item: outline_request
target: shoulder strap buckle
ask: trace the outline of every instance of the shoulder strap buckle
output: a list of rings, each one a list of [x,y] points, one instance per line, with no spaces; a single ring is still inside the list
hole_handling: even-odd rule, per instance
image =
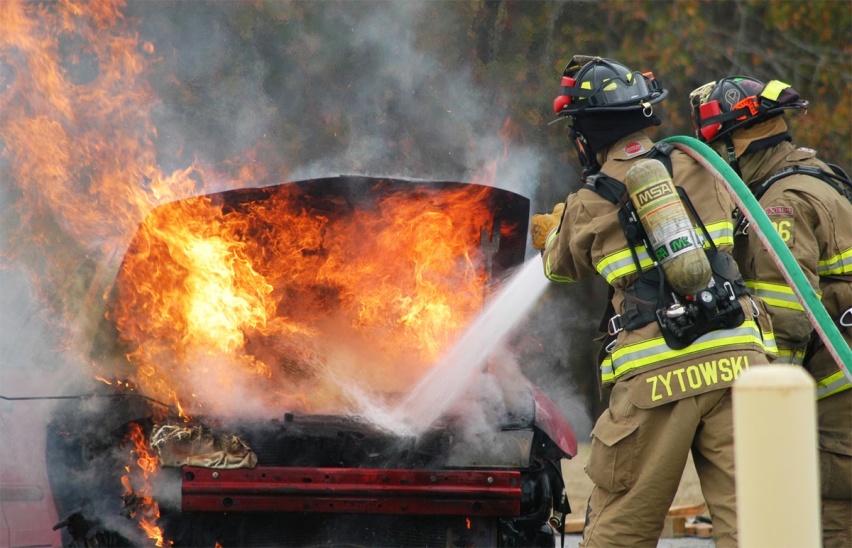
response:
[[[837,322],[843,327],[852,327],[852,307],[850,307],[843,312]]]
[[[671,154],[675,148],[672,144],[664,141],[660,141],[655,143],[653,147],[652,151],[649,155],[653,153],[653,150],[656,150],[656,152],[663,155],[667,157],[671,155]]]
[[[616,314],[609,319],[607,333],[612,336],[616,335],[620,332],[624,330],[624,326],[621,321],[621,314]]]

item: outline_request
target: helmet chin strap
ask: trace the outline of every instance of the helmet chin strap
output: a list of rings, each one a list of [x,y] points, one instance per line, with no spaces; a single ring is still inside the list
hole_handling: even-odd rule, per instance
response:
[[[727,162],[740,178],[742,178],[742,174],[737,157],[736,157],[734,144],[730,132],[724,135],[726,147],[727,158],[726,159]]]
[[[582,177],[584,179],[588,176],[600,170],[600,166],[597,162],[595,153],[591,149],[585,137],[572,126],[569,126],[568,130],[570,139],[577,152],[578,158],[583,168]]]

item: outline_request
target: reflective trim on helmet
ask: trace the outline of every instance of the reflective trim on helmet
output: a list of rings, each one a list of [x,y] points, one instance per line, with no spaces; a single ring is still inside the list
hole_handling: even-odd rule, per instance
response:
[[[778,80],[772,80],[767,85],[751,77],[735,76],[721,79],[717,82],[710,82],[692,91],[689,96],[696,137],[706,143],[711,143],[720,137],[742,128],[746,128],[776,116],[788,109],[796,109],[807,110],[808,105],[790,85]]]
[[[601,365],[601,377],[603,382],[611,382],[623,375],[649,365],[653,365],[665,361],[680,358],[696,353],[708,350],[723,352],[725,346],[755,345],[770,353],[778,353],[773,332],[762,333],[754,320],[748,317],[739,327],[733,329],[712,331],[700,337],[686,348],[679,350],[670,349],[662,336],[617,348],[613,353],[606,357]]]
[[[600,106],[615,106],[631,104],[637,105],[650,96],[650,92],[641,73],[635,72],[619,77],[609,78],[602,82],[588,97],[589,106],[595,107]],[[640,77],[633,77],[637,73]]]
[[[774,101],[778,101],[781,93],[786,89],[791,87],[790,85],[785,83],[778,80],[771,80],[765,87],[760,96]]]
[[[620,63],[607,59],[582,56],[582,60],[589,59],[579,70],[574,59],[564,71],[560,93],[554,101],[554,110],[561,115],[574,115],[584,111],[618,111],[638,109],[650,109],[650,105],[660,102],[667,96],[667,91],[661,87],[651,73],[646,74],[636,71],[631,71]],[[567,80],[575,80],[577,85],[565,85]]]

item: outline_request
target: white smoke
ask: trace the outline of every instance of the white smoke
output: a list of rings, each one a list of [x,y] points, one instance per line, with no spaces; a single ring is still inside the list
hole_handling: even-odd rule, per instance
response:
[[[279,34],[246,38],[246,30],[232,24],[235,11],[252,8],[253,3],[207,3],[202,11],[195,2],[157,3],[129,2],[126,15],[140,19],[140,39],[156,44],[158,62],[152,67],[152,84],[160,95],[153,122],[157,128],[159,160],[164,173],[188,167],[195,159],[210,166],[243,159],[247,151],[257,148],[273,158],[269,179],[257,181],[257,186],[310,178],[349,174],[433,180],[476,181],[534,198],[543,159],[553,152],[529,148],[501,134],[508,117],[506,95],[519,92],[515,87],[485,89],[477,80],[467,52],[458,52],[455,59],[444,58],[423,46],[422,33],[430,31],[423,17],[442,13],[429,2],[356,2],[337,4],[337,19],[323,19],[321,4],[295,3],[319,21],[308,27],[281,2],[264,6],[280,19],[268,28]],[[0,275],[0,397],[83,395],[94,383],[86,354],[92,341],[70,341],[51,328],[57,318],[29,288],[27,279],[38,279],[40,273],[22,270],[23,264],[14,264]],[[15,451],[12,460],[1,454],[4,471],[16,466],[34,475],[43,474],[44,451],[43,432],[54,406],[53,400],[4,400],[0,400],[4,424],[16,423],[1,430],[3,451]],[[520,363],[519,367],[559,404],[581,434],[587,427],[588,417],[576,395],[568,373],[536,377],[537,363]],[[252,387],[248,381],[222,392],[224,410],[267,417],[269,410],[251,406]],[[469,431],[487,430],[493,415],[505,405],[505,391],[482,390],[480,401],[491,401],[497,407],[470,413]],[[348,389],[354,408],[366,415],[378,413],[355,381]],[[207,191],[224,190],[230,181],[223,176],[207,182]],[[278,139],[294,145],[283,157],[274,156]],[[335,74],[336,86],[329,88],[320,84],[326,74]],[[94,398],[85,405],[100,408],[105,402]],[[222,388],[211,383],[198,389],[208,392]],[[2,233],[4,248],[11,245],[9,233]],[[568,353],[571,345],[566,341],[557,351]]]

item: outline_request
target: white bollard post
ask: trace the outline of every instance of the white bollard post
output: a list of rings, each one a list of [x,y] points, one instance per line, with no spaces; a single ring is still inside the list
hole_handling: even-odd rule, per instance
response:
[[[816,422],[815,382],[801,367],[788,365],[769,365],[749,368],[735,382],[733,388],[733,411],[739,547],[744,548],[820,547],[821,543]]]

